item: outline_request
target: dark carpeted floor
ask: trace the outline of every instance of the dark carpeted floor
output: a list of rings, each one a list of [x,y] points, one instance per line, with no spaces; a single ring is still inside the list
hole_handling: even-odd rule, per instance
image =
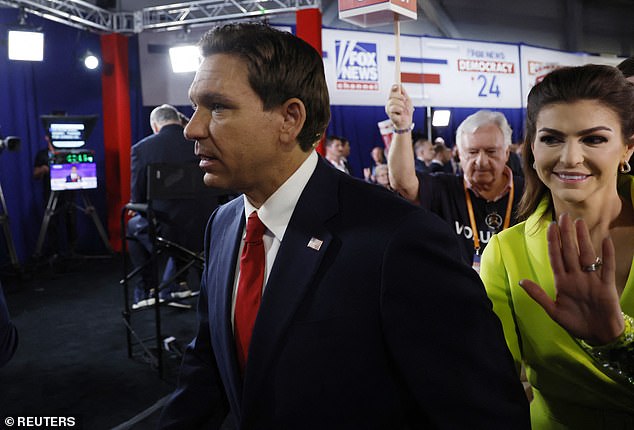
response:
[[[173,390],[179,361],[177,354],[167,353],[164,379],[144,361],[139,347],[135,347],[135,357],[131,359],[127,357],[125,331],[121,313],[123,306],[123,291],[119,283],[122,273],[120,255],[110,258],[81,258],[53,264],[27,273],[21,282],[5,282],[8,303],[12,318],[19,330],[20,345],[11,363],[0,369],[0,428],[4,428],[4,418],[23,416],[43,417],[70,416],[76,417],[81,425],[73,427],[91,430],[112,429],[134,418],[166,396]],[[174,335],[178,343],[184,346],[193,337],[195,325],[195,311],[163,307],[164,335]],[[133,324],[143,337],[153,335],[153,314],[149,310],[133,314]],[[154,428],[158,417],[158,410],[142,420],[120,428],[147,429]]]

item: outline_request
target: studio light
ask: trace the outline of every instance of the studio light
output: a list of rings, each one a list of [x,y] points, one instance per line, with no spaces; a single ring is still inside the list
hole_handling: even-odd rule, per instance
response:
[[[42,32],[31,30],[9,30],[8,35],[8,56],[10,60],[27,61],[43,61],[44,41],[44,35]]]
[[[82,59],[82,61],[85,67],[90,70],[94,70],[98,68],[100,63],[99,58],[93,54],[89,51],[88,51]]]
[[[450,110],[434,110],[433,113],[432,122],[432,126],[437,127],[445,127],[449,125],[449,123],[451,112]]]
[[[200,54],[198,48],[193,45],[184,45],[170,48],[169,51],[170,60],[173,72],[178,73],[194,72],[198,69],[200,62]]]
[[[44,35],[39,28],[35,28],[27,24],[27,12],[22,8],[20,8],[18,24],[14,27],[9,29],[8,34],[8,57],[10,60],[27,61],[43,61],[44,41]]]

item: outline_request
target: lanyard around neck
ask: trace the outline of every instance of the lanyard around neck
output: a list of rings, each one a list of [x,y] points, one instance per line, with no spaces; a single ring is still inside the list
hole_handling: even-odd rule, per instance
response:
[[[466,181],[463,180],[463,184],[468,213],[471,226],[473,234],[474,247],[476,255],[479,255],[480,247],[480,240],[478,234],[477,223],[476,225],[475,218],[471,198],[467,188]],[[512,180],[511,182],[509,194],[509,197],[506,210],[504,222],[502,230],[503,230],[509,227],[513,201],[514,195],[514,183]]]

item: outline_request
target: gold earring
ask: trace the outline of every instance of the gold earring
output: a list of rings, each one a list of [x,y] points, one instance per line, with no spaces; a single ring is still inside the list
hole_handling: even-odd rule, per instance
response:
[[[631,166],[628,161],[629,160],[624,160],[620,166],[619,171],[621,173],[626,174],[624,173],[629,173],[631,170]]]

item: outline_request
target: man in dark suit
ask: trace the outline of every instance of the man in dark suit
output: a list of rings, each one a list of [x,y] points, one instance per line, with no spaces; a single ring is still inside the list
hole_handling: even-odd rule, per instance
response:
[[[399,429],[444,428],[529,429],[528,405],[505,344],[500,326],[475,272],[460,262],[457,241],[440,219],[376,186],[359,181],[329,166],[314,150],[329,121],[329,101],[321,55],[295,36],[258,24],[228,24],[208,32],[201,41],[203,59],[189,92],[196,110],[184,133],[194,140],[207,185],[243,191],[243,196],[221,207],[211,216],[205,237],[206,263],[198,308],[198,333],[184,354],[178,386],[162,412],[159,429]]]
[[[147,199],[147,166],[154,163],[197,163],[198,160],[194,153],[194,143],[186,139],[183,134],[182,116],[178,110],[170,105],[164,104],[154,109],[149,117],[153,134],[136,143],[131,150],[131,203],[145,203]],[[180,231],[172,226],[186,221],[188,215],[194,216],[196,212],[196,203],[188,200],[165,200],[154,202],[153,207],[160,221],[161,235],[183,245],[184,238],[179,237]],[[142,267],[149,259],[153,248],[148,233],[148,221],[144,213],[131,213],[132,217],[128,222],[128,235],[136,239],[128,241],[129,252],[134,267]],[[136,309],[152,304],[153,300],[150,289],[158,283],[152,267],[146,265],[135,288],[132,308]],[[189,289],[177,284],[171,284],[161,292],[162,299],[183,298],[192,294]],[[170,259],[167,263],[163,279],[169,279],[177,270],[175,261]]]

